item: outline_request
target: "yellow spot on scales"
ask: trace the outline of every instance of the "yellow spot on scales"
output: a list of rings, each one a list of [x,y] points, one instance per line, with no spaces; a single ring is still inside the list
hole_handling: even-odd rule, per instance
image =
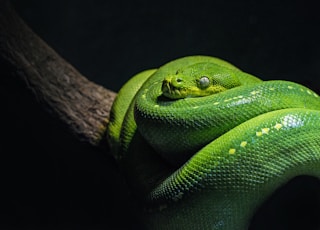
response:
[[[156,104],[155,106],[154,104],[154,108],[158,108],[160,106]]]
[[[275,129],[280,130],[282,128],[282,124],[278,123],[274,126]]]
[[[260,131],[258,131],[257,133],[256,131],[256,136],[260,137],[261,136],[264,134]]]
[[[249,94],[254,95],[255,95],[261,92],[258,91],[253,91]]]
[[[256,132],[256,136],[260,137],[261,136],[265,134],[268,134],[270,130],[270,128],[262,128],[261,131]]]
[[[289,89],[293,89],[295,87],[290,86],[286,87]]]
[[[244,148],[247,144],[247,141],[242,141],[240,144],[240,146]]]
[[[221,102],[216,102],[212,104],[217,105]]]
[[[270,129],[271,128],[262,128],[262,134],[268,134]]]
[[[144,99],[146,99],[146,94],[143,94],[142,97]]]
[[[237,149],[232,148],[229,150],[229,154],[235,154],[236,150]]]

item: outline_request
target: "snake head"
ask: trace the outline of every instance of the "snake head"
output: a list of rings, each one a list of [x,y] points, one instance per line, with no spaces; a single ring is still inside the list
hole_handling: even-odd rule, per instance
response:
[[[165,77],[162,83],[162,92],[164,96],[170,99],[180,99],[190,97],[199,97],[206,96],[218,93],[226,90],[241,85],[236,75],[236,71],[232,69],[211,63],[197,63],[176,71],[176,73]]]

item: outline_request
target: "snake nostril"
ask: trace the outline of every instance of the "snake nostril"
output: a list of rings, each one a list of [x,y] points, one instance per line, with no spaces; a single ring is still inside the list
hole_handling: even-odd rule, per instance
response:
[[[176,77],[172,79],[172,82],[171,82],[174,87],[181,87],[183,82],[183,79],[179,77]]]

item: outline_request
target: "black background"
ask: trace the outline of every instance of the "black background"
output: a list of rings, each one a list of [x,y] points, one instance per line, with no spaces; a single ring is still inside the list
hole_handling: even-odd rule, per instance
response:
[[[116,91],[134,74],[145,69],[157,67],[169,61],[182,56],[200,54],[216,56],[229,61],[245,71],[264,79],[283,79],[302,83],[319,93],[320,59],[319,28],[320,18],[316,1],[216,1],[97,1],[63,0],[48,1],[32,0],[28,1],[16,0],[14,3],[19,13],[32,29],[62,56],[89,79],[110,89]],[[95,229],[142,229],[141,225],[135,216],[135,207],[124,179],[119,172],[115,162],[108,154],[80,142],[70,134],[65,126],[48,115],[23,85],[5,77],[0,81],[2,112],[1,170],[2,212],[0,224],[2,229],[20,228]],[[302,177],[297,179],[276,194],[257,215],[254,229],[316,229],[316,221],[320,219],[320,182],[311,178]]]

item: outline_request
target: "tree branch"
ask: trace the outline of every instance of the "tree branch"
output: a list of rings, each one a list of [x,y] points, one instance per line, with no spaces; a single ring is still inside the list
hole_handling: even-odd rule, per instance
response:
[[[110,110],[115,97],[117,94],[90,81],[78,72],[75,68],[62,58],[30,29],[17,14],[8,0],[0,0],[0,61],[10,68],[12,76],[23,81],[28,88],[33,92],[37,100],[41,103],[55,116],[62,120],[80,140],[88,142],[93,145],[99,145],[102,138],[109,119]]]

